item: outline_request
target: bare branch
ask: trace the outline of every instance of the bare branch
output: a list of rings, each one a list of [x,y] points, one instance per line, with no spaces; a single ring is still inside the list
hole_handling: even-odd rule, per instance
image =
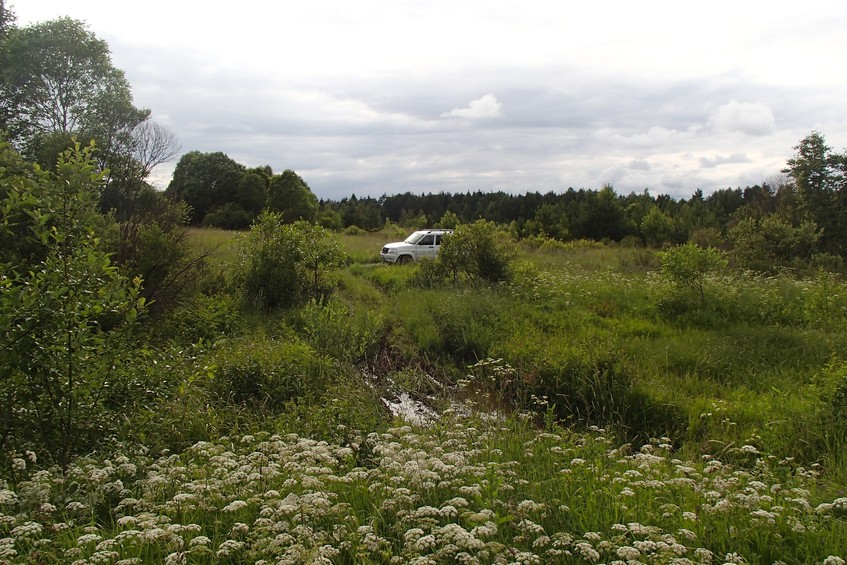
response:
[[[156,166],[172,160],[181,151],[181,145],[173,132],[165,126],[146,119],[133,129],[132,134],[133,142],[132,155],[140,167],[141,178],[147,178]]]

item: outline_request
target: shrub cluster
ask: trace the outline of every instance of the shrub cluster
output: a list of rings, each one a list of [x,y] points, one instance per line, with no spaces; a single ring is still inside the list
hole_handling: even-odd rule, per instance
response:
[[[332,271],[344,263],[345,256],[336,238],[324,228],[302,220],[286,225],[281,214],[264,211],[253,225],[242,249],[242,256],[236,275],[247,303],[264,311],[299,306],[310,300],[325,302],[337,282]]]

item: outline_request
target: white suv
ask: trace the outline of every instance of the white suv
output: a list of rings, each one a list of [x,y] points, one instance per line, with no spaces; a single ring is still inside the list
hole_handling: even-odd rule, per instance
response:
[[[436,229],[415,231],[403,242],[388,243],[383,248],[380,254],[382,261],[389,263],[406,263],[419,260],[424,258],[435,259],[444,237],[454,232],[452,230]]]

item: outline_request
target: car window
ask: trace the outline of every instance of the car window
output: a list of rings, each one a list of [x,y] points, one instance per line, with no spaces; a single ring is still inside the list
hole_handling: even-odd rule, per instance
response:
[[[432,234],[428,234],[422,238],[418,241],[417,245],[433,245],[434,243],[434,235]]]
[[[435,243],[433,243],[437,246],[439,246],[441,245],[442,235],[440,234],[436,234],[435,237]]]
[[[418,231],[417,231],[413,233],[405,240],[405,243],[412,244],[417,244],[421,238],[424,234],[424,232]]]

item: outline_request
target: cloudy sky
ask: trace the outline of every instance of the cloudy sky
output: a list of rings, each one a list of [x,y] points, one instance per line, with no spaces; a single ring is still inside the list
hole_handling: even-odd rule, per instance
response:
[[[384,194],[497,190],[512,192],[598,189],[610,182],[618,193],[642,192],[688,198],[697,187],[705,191],[760,183],[779,173],[796,144],[812,130],[820,131],[835,150],[847,149],[847,3],[836,0],[672,2],[513,0],[343,0],[204,2],[189,0],[152,0],[132,4],[110,0],[9,0],[21,26],[66,15],[87,22],[91,31],[109,43],[115,65],[126,72],[137,106],[151,108],[154,119],[173,130],[185,151],[222,152],[246,166],[270,165],[275,172],[295,169],[321,199]],[[166,187],[175,162],[156,169],[154,183]]]

